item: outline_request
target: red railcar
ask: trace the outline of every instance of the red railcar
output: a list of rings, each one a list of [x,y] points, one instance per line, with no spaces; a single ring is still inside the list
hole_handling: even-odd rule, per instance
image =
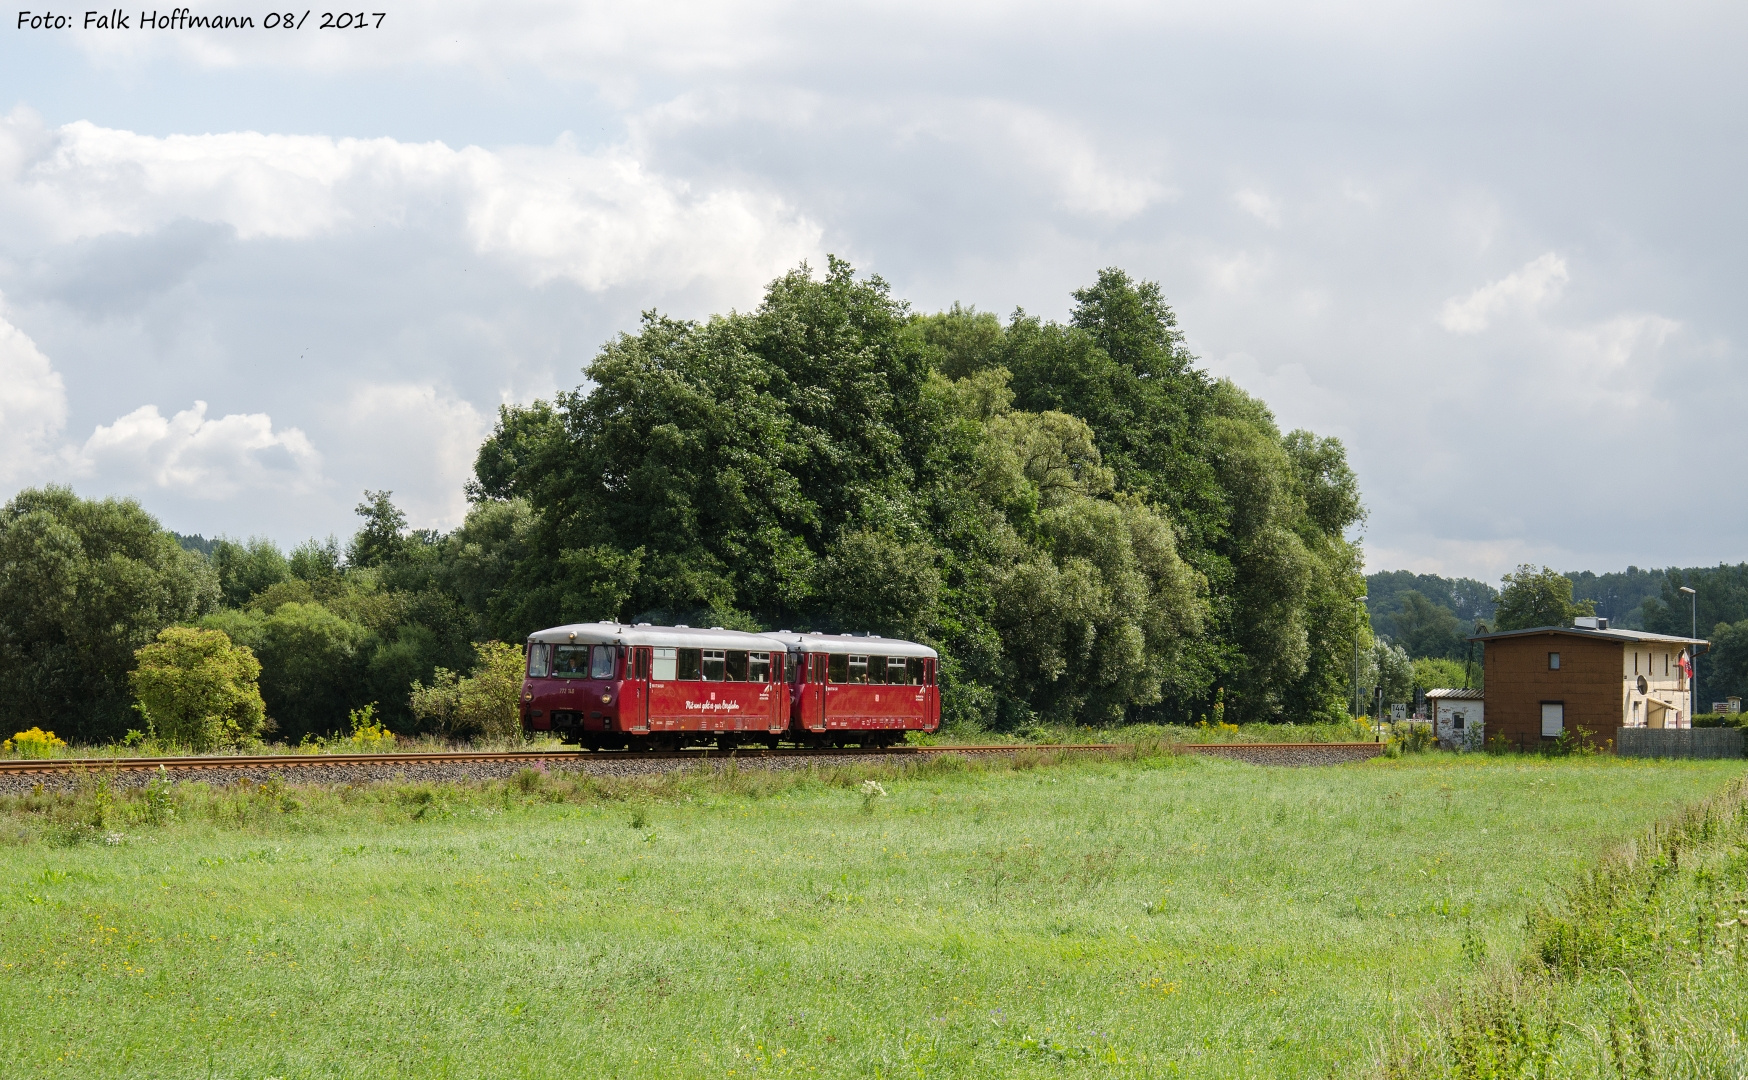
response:
[[[905,640],[866,636],[778,632],[769,636],[784,641],[788,651],[791,714],[790,729],[796,739],[815,744],[891,745],[901,740],[907,730],[934,732],[940,724],[940,700],[937,679],[938,654],[932,648]]]
[[[772,634],[603,622],[556,627],[529,635],[520,708],[524,730],[551,733],[590,747],[677,747],[707,743],[728,746],[757,741],[773,747],[784,739],[815,745],[884,745],[899,741],[907,730],[934,731],[940,724],[935,650],[912,642],[873,637],[780,633]]]
[[[790,710],[784,683],[785,645],[771,636],[724,630],[601,623],[561,626],[529,635],[521,707],[524,730],[555,732],[567,740],[594,747],[657,746],[675,747],[709,741],[724,745],[760,740],[774,746],[788,728]]]

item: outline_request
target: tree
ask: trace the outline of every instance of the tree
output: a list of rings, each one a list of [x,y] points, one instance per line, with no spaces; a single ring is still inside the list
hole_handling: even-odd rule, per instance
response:
[[[1483,687],[1484,665],[1477,663],[1470,666],[1461,660],[1446,658],[1420,658],[1413,661],[1414,684],[1423,689],[1451,688],[1456,689],[1467,687],[1478,689]]]
[[[201,621],[204,628],[223,631],[233,640],[247,645],[262,663],[261,694],[281,736],[294,741],[307,734],[320,735],[343,729],[349,710],[370,701],[366,676],[372,641],[371,631],[317,603],[287,602],[268,615],[255,610],[218,612]]]
[[[43,722],[77,741],[119,738],[133,719],[127,673],[133,667],[135,650],[152,640],[165,626],[194,619],[217,605],[217,581],[202,556],[185,550],[132,500],[83,500],[63,486],[23,490],[0,510],[0,721],[18,728]]]
[[[1180,719],[1206,713],[1218,692],[1236,719],[1339,715],[1360,580],[1360,550],[1344,534],[1364,513],[1340,442],[1279,429],[1263,404],[1197,370],[1157,286],[1110,269],[1076,295],[1075,317],[1065,326],[1017,313],[1008,324],[965,307],[919,318],[877,278],[861,279],[834,257],[822,278],[803,267],[772,282],[759,309],[690,323],[646,312],[640,331],[610,341],[584,369],[590,385],[529,406],[506,408],[479,455],[470,494],[499,554],[474,561],[504,583],[486,621],[507,638],[578,617],[885,631],[923,638],[939,648],[943,709],[949,718],[1013,723],[1038,714],[1077,720]]]
[[[392,562],[403,553],[406,543],[407,517],[392,501],[392,491],[366,491],[364,500],[354,510],[366,522],[355,535],[348,548],[347,565],[360,568],[372,568]]]
[[[1496,613],[1496,630],[1504,631],[1546,626],[1566,626],[1574,616],[1593,614],[1595,605],[1590,601],[1572,602],[1573,585],[1570,579],[1547,567],[1538,568],[1524,563],[1513,573],[1505,575]]]
[[[1454,659],[1463,655],[1466,642],[1466,629],[1449,609],[1435,604],[1417,591],[1410,589],[1397,596],[1397,610],[1388,619],[1394,630],[1393,638],[1413,657],[1441,657]]]
[[[1402,646],[1392,644],[1386,639],[1379,639],[1374,643],[1373,664],[1376,674],[1376,685],[1382,688],[1384,705],[1408,702],[1414,685],[1415,666]]]
[[[243,543],[221,538],[213,542],[209,560],[216,573],[223,602],[228,606],[241,607],[257,595],[292,577],[290,564],[275,544],[265,538],[255,538]]]
[[[248,648],[234,645],[223,632],[189,627],[168,627],[158,634],[156,641],[136,650],[137,667],[128,676],[141,713],[153,733],[162,740],[203,752],[260,735],[266,712],[257,684],[262,667]]]

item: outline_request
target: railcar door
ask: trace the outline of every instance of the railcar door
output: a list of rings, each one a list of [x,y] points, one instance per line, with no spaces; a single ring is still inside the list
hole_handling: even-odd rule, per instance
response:
[[[798,720],[801,726],[807,730],[822,731],[826,729],[827,658],[825,654],[810,654],[805,652],[793,654],[792,659],[796,665]]]
[[[625,676],[622,683],[620,715],[624,724],[631,729],[645,731],[649,730],[649,698],[648,687],[651,653],[650,646],[631,647],[626,664]]]

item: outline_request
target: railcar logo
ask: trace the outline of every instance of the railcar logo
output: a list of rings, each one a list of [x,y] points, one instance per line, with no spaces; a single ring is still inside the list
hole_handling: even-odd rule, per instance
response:
[[[686,709],[692,711],[739,711],[741,707],[740,703],[732,701],[716,701],[704,702],[688,701],[684,703]]]

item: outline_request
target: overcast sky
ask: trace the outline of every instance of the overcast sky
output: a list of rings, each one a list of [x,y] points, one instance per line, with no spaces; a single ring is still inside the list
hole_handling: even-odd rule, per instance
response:
[[[884,277],[921,311],[962,303],[1065,318],[1073,291],[1111,264],[1161,283],[1205,366],[1268,401],[1283,425],[1341,437],[1362,480],[1368,565],[1495,579],[1520,561],[1599,570],[1744,560],[1742,409],[1748,399],[1746,9],[1741,4],[1311,3],[547,3],[493,3],[398,3],[373,27],[225,30],[129,29],[0,29],[0,495],[51,480],[90,496],[130,494],[177,531],[278,539],[351,533],[362,489],[390,488],[418,526],[454,527],[467,510],[460,488],[498,406],[576,386],[588,357],[650,307],[686,317],[754,305],[772,276],[831,252]],[[242,5],[193,7],[195,15],[267,15]]]

